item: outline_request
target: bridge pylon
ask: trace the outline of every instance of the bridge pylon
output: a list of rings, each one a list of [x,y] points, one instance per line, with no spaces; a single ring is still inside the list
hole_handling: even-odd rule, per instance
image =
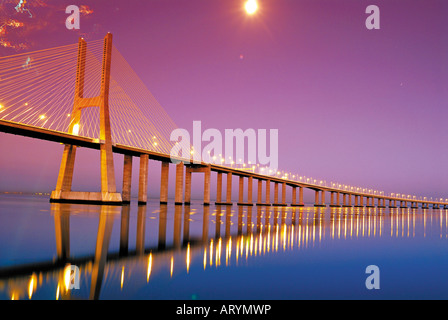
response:
[[[83,38],[79,38],[77,71],[73,110],[71,114],[71,119],[69,127],[69,133],[76,134],[79,129],[82,109],[90,107],[100,107],[100,154],[101,176],[101,192],[80,192],[71,190],[76,152],[77,146],[66,144],[64,148],[60,169],[55,190],[51,193],[50,202],[67,202],[111,204],[122,204],[122,199],[121,194],[116,191],[115,175],[114,170],[112,146],[112,141],[109,110],[109,93],[112,47],[112,34],[109,33],[105,36],[104,41],[101,84],[100,95],[96,97],[84,98],[84,92],[86,61],[86,52],[87,46],[86,42]]]

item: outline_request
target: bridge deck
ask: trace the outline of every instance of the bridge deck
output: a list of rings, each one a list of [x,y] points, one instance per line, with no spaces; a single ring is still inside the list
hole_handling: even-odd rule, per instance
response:
[[[251,177],[255,179],[269,181],[282,184],[285,183],[289,186],[306,188],[318,191],[331,192],[377,199],[382,199],[396,201],[402,201],[425,204],[445,205],[445,202],[411,199],[406,199],[395,197],[369,194],[316,185],[261,174],[229,167],[201,162],[196,165],[202,166],[210,166],[212,171],[223,173],[231,173],[236,176]],[[0,119],[0,132],[2,132],[66,144],[70,144],[93,149],[99,150],[101,144],[99,140],[93,138],[78,136],[63,132],[28,125]],[[192,163],[190,159],[173,158],[168,154],[161,153],[144,149],[118,144],[113,144],[113,152],[116,153],[130,155],[138,157],[143,154],[147,154],[151,160],[170,162],[173,160],[180,160],[187,164]]]

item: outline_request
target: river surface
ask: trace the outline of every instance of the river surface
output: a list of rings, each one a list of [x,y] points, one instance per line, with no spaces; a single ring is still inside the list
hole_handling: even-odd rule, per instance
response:
[[[189,206],[161,205],[154,199],[145,206],[137,206],[135,201],[129,206],[110,206],[62,204],[50,204],[47,196],[33,196],[2,194],[0,198],[0,299],[172,299],[193,300],[216,299],[292,300],[301,299],[448,299],[448,239],[447,234],[448,210],[353,208],[293,208],[289,207],[207,206],[194,202]],[[372,265],[379,267],[373,274],[366,273],[366,268]],[[366,288],[366,279],[370,276],[368,283],[375,283],[379,289]]]

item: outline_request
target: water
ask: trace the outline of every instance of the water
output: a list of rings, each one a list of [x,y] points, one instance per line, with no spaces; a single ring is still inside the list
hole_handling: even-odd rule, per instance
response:
[[[160,205],[155,201],[140,207],[133,204],[124,207],[62,204],[50,204],[46,196],[0,195],[0,299],[196,299],[270,299],[274,300],[309,299],[448,299],[448,241],[447,234],[448,210],[314,208],[213,206],[207,207],[198,202],[188,206]],[[64,268],[68,262],[80,269],[79,289],[66,290]],[[366,268],[370,265],[377,265],[380,271],[380,290],[366,289]]]

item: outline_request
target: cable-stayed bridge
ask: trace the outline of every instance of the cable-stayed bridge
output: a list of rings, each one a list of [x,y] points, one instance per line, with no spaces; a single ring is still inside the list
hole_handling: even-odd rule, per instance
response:
[[[135,156],[140,159],[138,195],[138,204],[145,204],[148,199],[148,163],[149,159],[161,162],[160,203],[168,203],[168,175],[171,162],[176,161],[175,205],[189,204],[191,200],[191,178],[193,173],[204,173],[204,205],[210,205],[210,178],[212,172],[217,173],[216,204],[232,206],[232,176],[239,177],[239,187],[238,205],[286,206],[287,186],[292,190],[291,206],[304,206],[303,189],[312,189],[315,193],[315,206],[326,206],[325,194],[330,193],[330,206],[361,207],[386,207],[386,199],[389,207],[397,207],[448,208],[448,199],[436,199],[384,192],[375,190],[319,181],[281,172],[267,174],[254,165],[251,170],[226,165],[219,159],[211,163],[194,161],[194,154],[191,158],[173,157],[170,154],[175,142],[170,141],[170,134],[177,127],[112,43],[112,34],[107,34],[104,39],[87,43],[82,37],[77,44],[47,49],[0,58],[0,131],[61,143],[65,145],[55,189],[51,195],[51,202],[70,202],[112,204],[122,204],[131,202],[132,161]],[[77,146],[100,150],[101,160],[101,192],[72,191],[72,183]],[[123,184],[121,193],[117,192],[112,153],[124,154]],[[254,178],[257,182],[257,196],[254,202]],[[270,199],[272,183],[274,186],[274,200]],[[227,181],[225,190],[223,190],[223,174]]]

